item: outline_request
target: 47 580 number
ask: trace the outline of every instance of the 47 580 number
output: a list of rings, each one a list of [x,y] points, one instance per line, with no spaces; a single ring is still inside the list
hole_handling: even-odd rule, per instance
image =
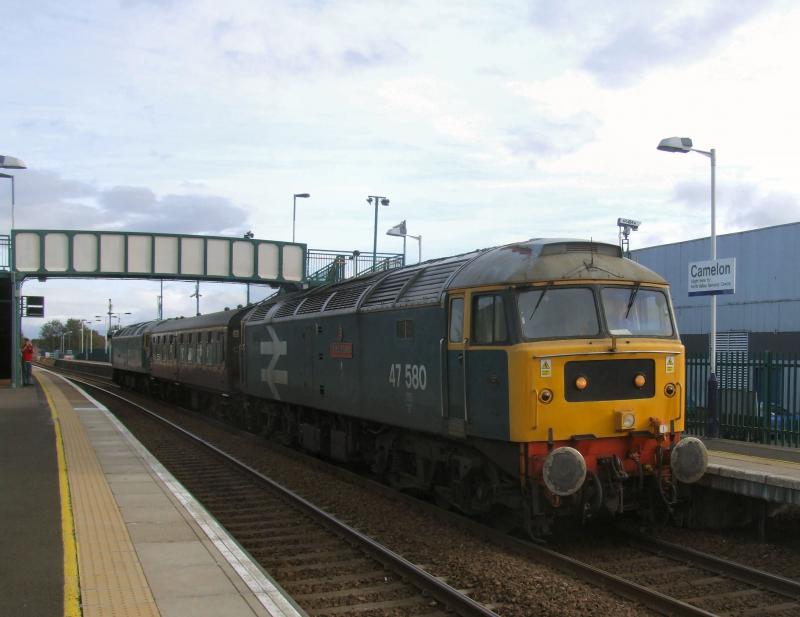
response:
[[[390,364],[389,379],[389,384],[397,389],[403,384],[407,389],[420,390],[425,390],[427,386],[427,371],[425,365],[419,364],[405,364],[396,363]]]

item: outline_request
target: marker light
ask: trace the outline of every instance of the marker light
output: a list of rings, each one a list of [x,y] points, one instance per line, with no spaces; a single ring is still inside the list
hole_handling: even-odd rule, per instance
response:
[[[644,375],[640,373],[638,373],[634,378],[633,382],[635,386],[635,387],[640,389],[644,387],[646,383],[646,379]]]
[[[618,431],[632,430],[635,426],[636,422],[636,417],[634,412],[626,411],[615,411],[615,429]]]
[[[583,391],[584,390],[588,387],[588,379],[584,376],[580,376],[576,378],[575,382],[575,386],[579,391]]]
[[[553,399],[553,394],[551,390],[547,389],[543,389],[539,394],[539,399],[541,402],[546,404],[551,402]]]
[[[676,392],[676,388],[675,384],[671,383],[667,383],[664,388],[664,392],[667,397],[672,397],[674,396]]]

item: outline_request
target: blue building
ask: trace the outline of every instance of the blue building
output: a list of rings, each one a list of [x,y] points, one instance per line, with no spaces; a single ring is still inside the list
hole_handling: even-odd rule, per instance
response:
[[[736,257],[736,282],[734,295],[717,295],[717,348],[719,352],[733,351],[762,352],[800,352],[800,222],[717,236],[717,258]],[[632,258],[660,274],[669,281],[680,333],[688,352],[707,352],[710,319],[709,296],[688,296],[688,263],[710,259],[710,239],[705,238],[641,249],[632,251]]]

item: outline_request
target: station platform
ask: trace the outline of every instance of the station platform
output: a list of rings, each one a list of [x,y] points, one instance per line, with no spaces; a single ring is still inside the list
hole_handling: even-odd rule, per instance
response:
[[[800,449],[720,439],[705,439],[705,443],[709,453],[708,468],[699,484],[711,488],[744,496],[756,498],[772,504],[800,505]]]
[[[4,530],[0,542],[0,615],[51,616],[158,616],[168,617],[241,616],[299,617],[305,615],[229,535],[98,401],[52,372],[35,367],[35,386],[0,390],[0,523]]]

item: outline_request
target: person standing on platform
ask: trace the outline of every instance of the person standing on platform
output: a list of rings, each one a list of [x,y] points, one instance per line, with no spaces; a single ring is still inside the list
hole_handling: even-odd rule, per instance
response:
[[[29,338],[23,338],[23,342],[21,350],[22,368],[23,385],[32,385],[32,363],[34,352],[34,348]]]

